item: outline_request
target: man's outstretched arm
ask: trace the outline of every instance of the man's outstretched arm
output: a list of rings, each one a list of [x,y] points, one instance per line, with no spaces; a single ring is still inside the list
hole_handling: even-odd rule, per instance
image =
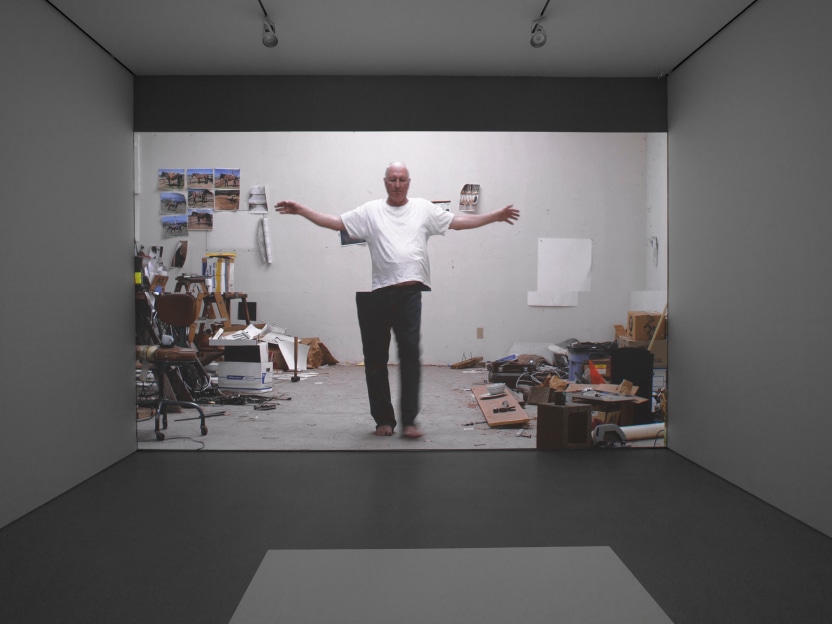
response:
[[[280,214],[287,214],[300,215],[318,226],[338,231],[346,230],[340,216],[322,213],[313,210],[296,202],[286,200],[277,203],[275,207]]]
[[[473,229],[492,223],[503,222],[513,225],[514,221],[518,220],[520,215],[519,210],[515,209],[511,204],[501,209],[487,213],[475,214],[457,213],[454,217],[448,229],[456,230]]]

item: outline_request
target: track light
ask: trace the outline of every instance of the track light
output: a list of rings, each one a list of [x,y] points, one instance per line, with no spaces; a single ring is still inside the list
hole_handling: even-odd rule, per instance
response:
[[[545,31],[539,22],[541,18],[538,18],[532,22],[530,45],[535,48],[540,48],[546,43],[547,39]]]
[[[278,38],[276,35],[274,23],[269,19],[263,21],[263,33],[262,42],[264,46],[272,48],[278,45]]]
[[[262,24],[263,26],[262,42],[265,47],[272,48],[278,46],[278,37],[277,37],[274,24],[263,5],[261,0],[257,0],[262,10],[264,17]]]
[[[544,15],[550,0],[547,0],[539,16],[533,20],[532,20],[530,45],[534,48],[540,48],[546,43],[547,39],[546,33],[540,23],[544,19]]]

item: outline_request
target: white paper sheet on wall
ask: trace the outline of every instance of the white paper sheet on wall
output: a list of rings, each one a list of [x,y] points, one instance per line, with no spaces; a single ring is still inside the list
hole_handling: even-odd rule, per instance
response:
[[[529,292],[527,302],[528,306],[548,306],[557,307],[578,306],[578,292],[587,292],[591,290],[592,248],[592,239],[540,238],[538,244],[537,291]]]
[[[667,303],[667,290],[662,291],[632,291],[630,297],[630,310],[648,311],[661,312]]]
[[[255,251],[259,253],[258,236],[260,229],[259,219],[250,218],[248,211],[243,212],[237,211],[214,211],[213,216],[213,230],[206,233],[206,249],[219,249],[241,251]]]

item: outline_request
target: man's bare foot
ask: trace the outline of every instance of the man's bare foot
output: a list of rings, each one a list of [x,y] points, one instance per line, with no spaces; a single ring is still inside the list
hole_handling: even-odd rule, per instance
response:
[[[393,428],[389,425],[381,425],[376,427],[375,435],[380,436],[393,436]]]
[[[407,426],[403,429],[402,436],[403,437],[411,439],[417,439],[423,437],[424,433],[414,425],[409,425],[411,426]]]

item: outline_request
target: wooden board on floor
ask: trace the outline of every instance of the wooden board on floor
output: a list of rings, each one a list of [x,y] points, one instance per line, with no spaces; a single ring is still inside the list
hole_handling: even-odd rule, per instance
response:
[[[473,385],[472,392],[489,426],[494,427],[510,425],[520,425],[529,422],[530,418],[521,406],[512,392],[507,389],[505,395],[491,398],[488,394],[487,385]],[[494,408],[503,408],[504,402],[508,402],[508,408],[514,408],[514,411],[498,412],[494,412]]]

